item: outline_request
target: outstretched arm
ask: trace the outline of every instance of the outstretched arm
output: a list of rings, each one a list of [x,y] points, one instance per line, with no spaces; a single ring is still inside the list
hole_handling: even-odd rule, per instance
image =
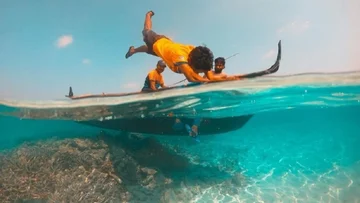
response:
[[[195,73],[191,67],[187,64],[183,64],[179,66],[180,71],[181,71],[189,82],[208,82],[211,81],[206,78],[201,77],[199,74]]]
[[[224,76],[226,75],[219,77],[215,76],[213,72],[211,71],[209,71],[205,73],[206,77],[211,81],[225,81],[236,80],[240,79],[240,78],[232,76]]]
[[[207,77],[202,77],[198,74],[194,72],[192,68],[187,64],[182,64],[179,68],[189,82],[209,82],[224,81],[237,80],[241,78],[232,76],[222,77],[216,77],[211,70],[205,73],[205,76]]]

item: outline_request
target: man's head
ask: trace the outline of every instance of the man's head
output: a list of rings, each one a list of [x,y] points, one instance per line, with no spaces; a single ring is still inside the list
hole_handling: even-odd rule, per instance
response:
[[[198,73],[202,73],[207,72],[211,70],[213,65],[213,61],[214,57],[212,51],[208,48],[203,46],[199,46],[195,48],[190,52],[188,60],[189,65],[193,68],[194,71]]]
[[[162,73],[166,67],[166,65],[164,61],[163,60],[159,60],[157,63],[157,65],[156,70],[160,73]]]
[[[222,71],[225,67],[225,58],[221,57],[217,57],[219,58],[216,58],[214,62],[215,62],[215,73],[221,73]]]

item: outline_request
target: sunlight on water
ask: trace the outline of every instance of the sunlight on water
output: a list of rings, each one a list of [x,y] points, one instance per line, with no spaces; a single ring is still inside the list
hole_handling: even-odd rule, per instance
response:
[[[194,197],[194,202],[205,202],[215,199],[225,202],[353,202],[360,201],[360,153],[358,149],[360,142],[360,128],[358,124],[360,120],[357,116],[360,112],[360,106],[355,107],[341,107],[326,109],[319,109],[312,107],[274,112],[264,112],[254,116],[241,130],[235,132],[213,137],[203,137],[201,144],[189,146],[186,140],[174,142],[174,138],[162,138],[162,142],[182,155],[187,157],[194,163],[211,168],[219,168],[234,175],[231,180],[218,183],[209,183],[205,180],[199,181],[199,185],[203,188],[201,194]],[[205,174],[200,173],[194,174],[194,178]],[[213,177],[219,172],[212,172]],[[192,186],[192,190],[196,189]]]
[[[259,79],[211,84],[200,86],[177,89],[161,92],[120,97],[98,98],[94,98],[75,100],[64,99],[63,101],[22,101],[0,100],[0,104],[16,108],[21,111],[16,116],[24,118],[53,119],[87,120],[92,119],[103,119],[108,116],[115,118],[122,118],[156,116],[165,116],[170,112],[186,116],[194,116],[194,112],[199,117],[211,116],[209,117],[224,117],[249,114],[278,109],[312,105],[326,107],[358,104],[360,100],[360,91],[358,87],[360,83],[360,72],[355,73],[321,74],[286,76],[288,77],[266,77]]]
[[[310,88],[313,87],[319,88],[320,87],[349,86],[358,85],[360,80],[360,72],[351,72],[349,73],[319,74],[305,74],[276,77],[267,76],[248,80],[233,81],[209,84],[202,86],[195,86],[186,88],[174,89],[169,91],[152,93],[133,96],[102,98],[92,98],[72,101],[68,99],[47,101],[15,101],[10,99],[0,100],[0,103],[11,106],[18,107],[41,108],[51,108],[89,106],[98,105],[114,105],[127,103],[142,100],[141,101],[162,99],[170,97],[182,96],[214,91],[225,90],[233,90],[238,91],[241,93],[247,93],[265,92],[274,88],[285,88],[293,86],[298,87],[305,86]]]
[[[149,137],[140,133],[129,135],[111,131],[115,136],[116,140],[110,140],[109,149],[99,144],[92,146],[92,150],[101,148],[102,154],[106,150],[115,150],[110,152],[111,156],[120,156],[113,164],[119,178],[125,181],[121,183],[132,196],[128,202],[305,202],[360,202],[360,116],[360,73],[341,73],[337,74],[317,74],[280,77],[268,77],[254,80],[213,84],[135,96],[95,99],[52,101],[21,101],[1,100],[0,111],[3,115],[0,119],[0,148],[8,148],[16,147],[24,141],[44,139],[51,137],[68,138],[85,136],[96,137],[95,141],[102,140],[98,136],[100,129],[72,121],[98,121],[108,128],[110,124],[119,128],[133,126],[133,130],[143,127],[147,132],[154,128],[165,129],[175,121],[169,114],[186,118],[200,117],[208,119],[209,124],[201,124],[199,128],[200,142],[196,142],[187,136],[165,136],[166,133]],[[87,161],[94,155],[86,155],[84,148],[86,142],[77,140],[60,147],[56,152],[76,153],[86,156]],[[211,136],[201,136],[207,129],[213,131],[226,127],[231,129]],[[145,119],[149,122],[159,120],[158,124],[143,125],[140,121]],[[91,167],[96,167],[94,162],[89,169],[88,176],[95,173]],[[142,179],[141,171],[148,171],[149,175]],[[0,181],[0,196],[5,189]],[[115,183],[104,184],[112,189]],[[114,195],[124,194],[115,189]],[[25,149],[33,153],[30,149],[31,145],[27,145]],[[66,159],[75,162],[81,158]],[[121,118],[128,122],[120,125]],[[129,179],[132,173],[135,180]],[[85,184],[88,179],[80,180]],[[105,194],[93,194],[97,197]],[[224,120],[213,120],[218,117]],[[3,157],[0,153],[0,164]],[[165,181],[167,185],[160,185]]]

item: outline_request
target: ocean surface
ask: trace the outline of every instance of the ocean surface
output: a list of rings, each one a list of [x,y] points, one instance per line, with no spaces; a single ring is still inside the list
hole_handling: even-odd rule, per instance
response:
[[[7,99],[0,100],[0,147],[4,154],[0,158],[5,159],[7,153],[16,151],[18,155],[22,148],[29,149],[29,142],[35,143],[53,139],[60,140],[73,140],[97,138],[105,134],[111,137],[111,156],[120,156],[119,148],[133,161],[127,163],[120,169],[113,160],[115,177],[122,179],[118,183],[100,184],[110,187],[123,187],[122,192],[128,196],[124,202],[310,202],[360,202],[360,71],[351,73],[315,74],[306,74],[277,77],[266,77],[245,81],[228,82],[185,88],[134,96],[76,100],[64,99],[44,101],[18,101]],[[139,119],[168,117],[170,114],[175,117],[198,118],[224,118],[251,115],[250,119],[239,129],[214,135],[202,135],[199,127],[199,143],[187,136],[152,135],[117,131],[81,124],[76,121],[98,120],[104,122],[117,119]],[[2,179],[0,183],[0,196],[19,193],[18,199],[40,199],[37,195],[14,189],[7,191],[8,186],[17,183]],[[62,197],[68,194],[74,196],[69,189],[61,189],[55,178],[53,184],[56,189],[48,189],[54,199],[61,201],[76,201]],[[112,194],[103,192],[98,194],[97,198],[104,196],[103,202],[112,202],[120,192]],[[11,163],[5,171],[3,163],[0,167],[1,176],[7,176],[11,173],[25,174],[10,169]],[[76,202],[87,202],[94,201],[90,194],[80,197]],[[146,178],[138,176],[139,171],[148,171]],[[83,185],[81,194],[91,191]],[[67,144],[75,153],[79,149],[71,145]],[[212,125],[221,128],[223,124],[213,122]],[[126,173],[135,173],[133,179]],[[31,183],[31,187],[36,187],[37,181]],[[10,197],[3,197],[3,201],[9,201]],[[74,90],[76,96],[82,90]],[[41,144],[42,148],[46,149],[47,144]],[[75,185],[68,185],[75,191]],[[130,168],[135,162],[137,167]],[[33,174],[41,173],[40,169]]]

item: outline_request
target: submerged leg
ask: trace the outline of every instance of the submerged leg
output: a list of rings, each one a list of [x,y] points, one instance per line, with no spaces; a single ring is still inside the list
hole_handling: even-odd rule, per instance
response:
[[[152,11],[150,11],[146,13],[144,24],[144,28],[142,32],[144,41],[146,42],[147,38],[147,32],[151,30],[152,26],[152,23],[151,18],[154,14],[154,12]],[[126,59],[133,55],[133,54],[140,53],[149,53],[149,50],[147,45],[142,45],[142,46],[135,48],[134,46],[130,46],[128,51],[125,56]]]

